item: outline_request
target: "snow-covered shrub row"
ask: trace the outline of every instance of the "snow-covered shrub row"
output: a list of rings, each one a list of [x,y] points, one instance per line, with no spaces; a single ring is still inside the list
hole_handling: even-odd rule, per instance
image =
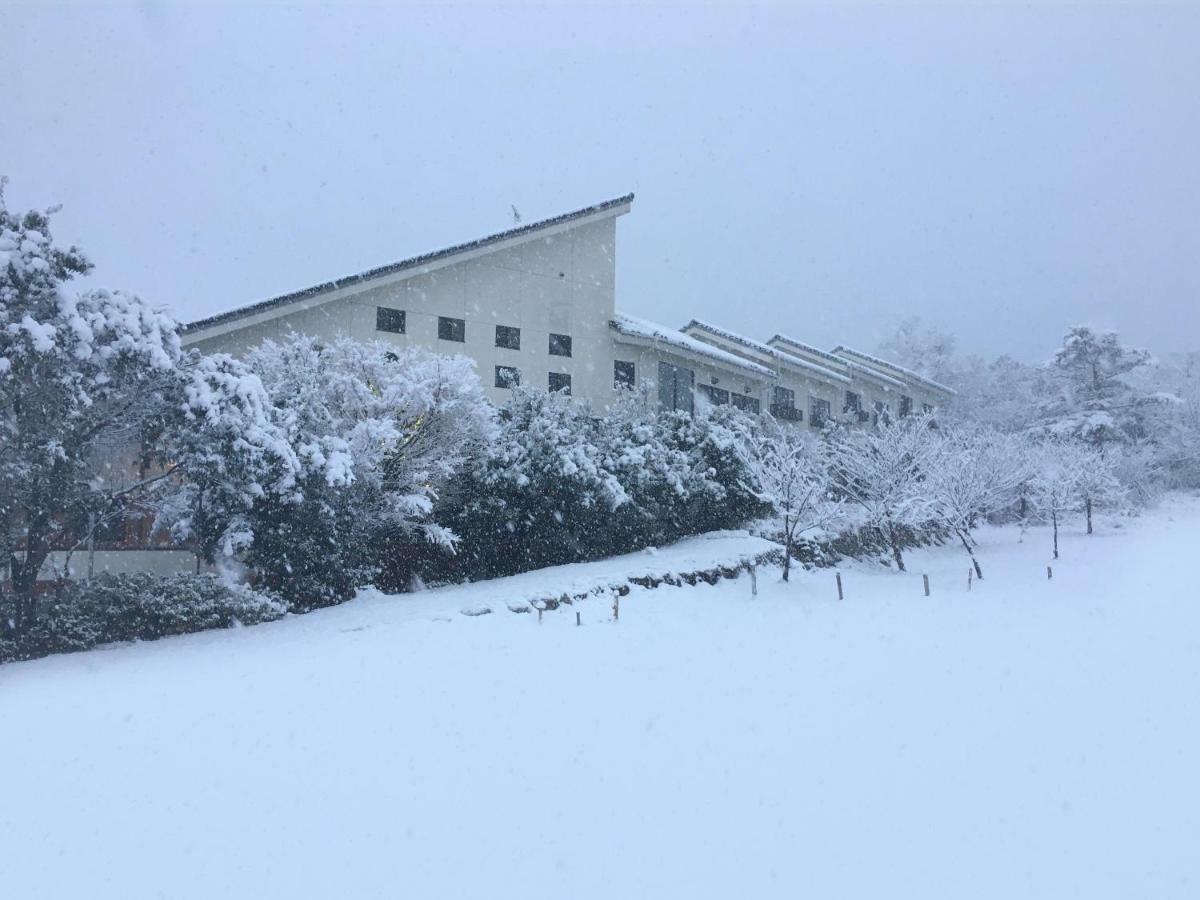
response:
[[[42,603],[39,616],[33,626],[7,638],[0,637],[0,662],[36,658],[55,653],[85,650],[106,643],[155,639],[210,629],[254,624],[277,619],[287,613],[286,605],[241,585],[232,585],[208,575],[157,576],[148,574],[104,575],[85,582],[61,582]]]
[[[561,563],[589,560],[673,541],[682,536],[741,525],[764,509],[750,486],[742,444],[752,425],[750,418],[733,409],[714,409],[695,416],[657,410],[644,396],[631,393],[600,417],[561,394],[518,389],[501,414],[499,436],[456,483],[438,510],[460,538],[456,554],[443,561],[456,577],[493,577]]]

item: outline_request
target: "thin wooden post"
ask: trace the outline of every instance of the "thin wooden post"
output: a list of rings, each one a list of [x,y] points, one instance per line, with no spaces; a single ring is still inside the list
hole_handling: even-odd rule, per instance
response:
[[[752,596],[757,596],[757,586],[756,565],[750,564],[749,569],[751,578],[752,592]]]
[[[923,574],[924,595],[927,597],[930,596],[930,590],[929,577],[927,574]]]
[[[613,618],[615,622],[619,620],[619,607],[620,595],[614,592],[613,597],[613,603],[612,607],[613,611]]]
[[[576,611],[576,625],[579,626],[581,625],[581,615],[579,611]]]
[[[838,597],[838,600],[841,601],[844,599],[842,579],[840,572],[839,573],[835,573]]]
[[[1046,568],[1047,576],[1047,580],[1051,580],[1053,576],[1052,567],[1048,564]]]
[[[968,572],[968,592],[970,592],[972,588],[973,578],[974,572],[973,568],[969,567]]]
[[[543,610],[541,607],[537,607],[538,618],[536,619],[540,625],[542,622]]]

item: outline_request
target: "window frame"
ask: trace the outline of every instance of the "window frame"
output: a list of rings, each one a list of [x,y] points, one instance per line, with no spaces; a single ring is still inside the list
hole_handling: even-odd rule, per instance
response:
[[[613,383],[614,389],[626,389],[633,390],[636,386],[636,363],[623,360],[614,360],[613,377]],[[627,367],[627,381],[626,374],[625,367]]]

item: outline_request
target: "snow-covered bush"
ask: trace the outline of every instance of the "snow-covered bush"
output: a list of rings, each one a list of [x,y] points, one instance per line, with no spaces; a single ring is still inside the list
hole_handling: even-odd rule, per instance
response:
[[[750,488],[742,445],[743,432],[751,426],[751,419],[736,411],[713,409],[693,415],[659,411],[636,394],[625,398],[601,418],[566,397],[518,388],[502,413],[500,437],[452,493],[453,502],[445,504],[454,529],[464,538],[449,569],[458,576],[491,577],[560,563],[598,558],[671,541],[688,534],[743,525],[766,509]]]
[[[298,471],[294,483],[284,483],[256,501],[251,519],[253,537],[245,557],[259,584],[301,610],[343,601],[357,588],[376,579],[387,552],[416,537],[445,548],[453,548],[457,536],[432,515],[440,491],[495,435],[494,412],[484,397],[472,362],[462,357],[445,357],[415,348],[400,351],[378,342],[363,343],[340,337],[327,344],[295,334],[282,342],[267,341],[248,356],[249,367],[259,376],[275,406],[277,422],[295,456]]]
[[[491,577],[594,556],[590,548],[613,512],[629,502],[629,495],[615,474],[607,468],[600,444],[600,427],[587,409],[564,395],[517,387],[502,412],[500,434],[457,488],[456,495],[462,499],[452,519],[454,529],[462,538],[456,569],[476,577]]]
[[[829,465],[835,495],[857,509],[864,525],[878,529],[889,545],[894,562],[900,571],[906,571],[903,556],[906,529],[920,528],[937,517],[932,496],[925,482],[939,447],[939,437],[929,416],[911,416],[881,423],[872,429],[834,431],[829,433]]]
[[[286,606],[244,586],[228,584],[214,577],[201,575],[158,576],[143,573],[124,575],[102,575],[88,582],[64,582],[47,597],[38,620],[30,629],[0,645],[0,661],[30,659],[55,653],[83,650],[105,643],[155,639],[210,629],[255,624],[279,618],[286,613]]]

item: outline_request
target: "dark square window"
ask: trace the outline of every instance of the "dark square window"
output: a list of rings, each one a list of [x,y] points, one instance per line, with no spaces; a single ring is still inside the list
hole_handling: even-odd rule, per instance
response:
[[[846,391],[845,396],[845,400],[843,408],[843,413],[857,413],[862,410],[861,395],[855,392]]]
[[[614,361],[614,388],[622,388],[633,389],[635,385],[635,364],[631,362],[621,361]]]
[[[572,357],[572,339],[570,336],[551,333],[549,336],[549,354],[555,356]]]
[[[465,342],[465,321],[461,319],[446,317],[438,317],[438,335],[439,339],[448,341],[461,342]]]
[[[831,412],[831,405],[829,401],[813,397],[815,398],[810,398],[810,413],[809,420],[810,426],[817,428],[822,428],[830,418]]]
[[[761,403],[759,398],[736,394],[731,395],[731,402],[734,407],[746,412],[757,414],[761,412]]]
[[[552,393],[561,391],[569,395],[571,394],[571,374],[559,373],[551,372],[549,375],[549,389]]]
[[[404,334],[406,330],[406,316],[405,311],[386,307],[377,307],[376,330],[382,332]]]
[[[712,405],[727,405],[730,401],[730,396],[727,390],[707,385],[702,384],[697,386],[696,391],[707,399]]]
[[[511,326],[497,325],[496,329],[495,346],[499,348],[518,350],[520,349],[520,328]]]
[[[899,402],[899,415],[902,417],[907,417],[913,412],[913,401],[911,397],[904,395],[902,395]]]
[[[508,366],[495,366],[495,387],[500,388],[512,388],[520,385],[520,375],[519,371],[516,367]]]

